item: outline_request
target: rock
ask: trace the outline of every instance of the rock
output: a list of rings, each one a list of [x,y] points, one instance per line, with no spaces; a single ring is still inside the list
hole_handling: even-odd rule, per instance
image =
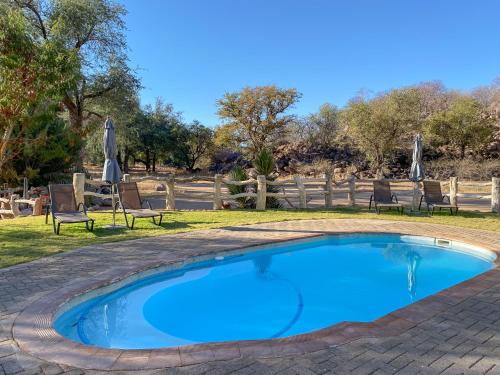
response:
[[[209,171],[222,174],[226,174],[230,172],[235,166],[240,166],[245,169],[249,168],[251,166],[251,162],[243,157],[241,153],[224,150],[218,152],[214,155],[212,163],[210,167],[209,166]]]
[[[156,186],[156,191],[166,191],[166,187],[165,184],[161,183],[157,185]]]

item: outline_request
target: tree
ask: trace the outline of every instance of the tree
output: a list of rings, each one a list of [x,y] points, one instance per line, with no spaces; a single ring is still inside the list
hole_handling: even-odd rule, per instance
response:
[[[344,131],[347,137],[364,153],[371,162],[373,169],[380,173],[385,165],[389,156],[399,147],[407,146],[415,133],[421,129],[424,120],[420,106],[421,102],[418,91],[413,89],[404,89],[392,91],[369,100],[360,99],[349,103],[343,114]]]
[[[156,171],[156,164],[160,157],[168,159],[177,145],[174,136],[174,129],[181,124],[182,120],[179,112],[175,112],[172,105],[163,103],[159,98],[154,106],[148,106],[144,109],[139,111],[132,122],[128,131],[130,138],[130,153],[136,161],[144,164],[147,171]]]
[[[75,160],[78,156],[81,141],[55,111],[44,111],[29,118],[29,123],[25,130],[21,149],[22,153],[12,163],[17,175],[24,176],[29,179],[32,186],[36,186],[50,182],[51,179],[60,179],[62,174],[74,164]]]
[[[239,92],[225,94],[223,98],[217,101],[219,116],[225,124],[218,130],[219,134],[224,128],[227,138],[240,145],[254,155],[264,148],[272,148],[275,144],[284,134],[288,124],[292,121],[293,116],[283,114],[302,96],[296,89],[281,89],[273,85],[252,88],[248,87]]]
[[[303,129],[301,131],[303,137],[307,144],[316,146],[327,149],[333,147],[336,143],[340,125],[340,112],[337,107],[328,103],[325,103],[320,107],[318,112],[310,115],[302,121],[301,125]]]
[[[0,9],[0,152],[0,170],[5,171],[6,165],[23,152],[23,141],[25,133],[31,123],[30,119],[46,112],[54,112],[58,109],[53,105],[62,98],[65,90],[73,85],[76,80],[79,65],[76,56],[72,52],[65,50],[59,41],[45,41],[36,44],[31,37],[31,27],[18,10],[2,5]],[[43,142],[43,136],[41,139],[34,138],[30,140],[35,144]]]
[[[182,124],[176,128],[174,135],[176,140],[174,150],[174,159],[180,164],[188,168],[188,170],[193,171],[195,167],[203,157],[207,156],[213,146],[214,133],[212,129],[204,126],[199,122],[195,120],[192,124],[188,125]]]
[[[483,105],[484,105],[490,116],[494,119],[496,128],[495,133],[495,138],[497,145],[497,150],[500,150],[500,77],[496,77],[493,81],[491,85],[480,87],[474,90],[470,95],[477,100]]]
[[[489,114],[484,105],[474,98],[467,96],[460,96],[453,100],[448,110],[437,112],[428,119],[425,125],[425,129],[428,139],[437,146],[449,145],[458,149],[460,158],[463,159],[468,148],[476,151],[487,144],[492,138],[494,131],[494,120]]]
[[[65,91],[61,101],[68,112],[72,130],[81,135],[85,135],[87,131],[85,127],[90,120],[97,118],[102,120],[106,114],[101,111],[102,100],[113,100],[113,96],[120,95],[120,91],[137,91],[140,85],[132,70],[127,66],[126,45],[124,33],[125,25],[123,19],[126,12],[124,7],[111,0],[50,0],[46,1],[28,0],[5,0],[11,7],[21,10],[31,26],[33,40],[39,43],[58,41],[69,52],[74,54],[78,57],[80,64],[79,78],[77,82]]]

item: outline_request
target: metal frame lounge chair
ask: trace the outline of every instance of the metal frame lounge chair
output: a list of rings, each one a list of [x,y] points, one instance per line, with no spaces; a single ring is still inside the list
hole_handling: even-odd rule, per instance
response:
[[[452,216],[454,209],[456,215],[458,211],[458,205],[452,205],[449,196],[442,194],[441,187],[441,183],[438,181],[425,181],[424,179],[423,183],[424,191],[424,195],[422,195],[420,200],[419,209],[420,211],[424,199],[427,207],[427,211],[431,213],[431,216],[434,212],[435,208],[439,208],[439,210],[445,209],[449,209]],[[444,201],[447,200],[448,202]]]
[[[83,203],[76,204],[75,194],[73,185],[69,184],[49,184],[50,206],[50,210],[52,218],[54,233],[58,235],[60,231],[60,225],[64,223],[80,223],[85,222],[87,231],[93,231],[95,220],[87,216],[87,209]],[[46,222],[47,224],[48,212],[48,204],[46,210]],[[83,212],[79,209],[83,208]]]
[[[123,211],[127,227],[133,229],[136,218],[152,218],[154,224],[161,225],[163,214],[157,211],[152,210],[151,203],[147,200],[142,200],[136,182],[130,182],[126,183],[119,183],[118,186],[119,203]],[[127,214],[132,215],[132,224],[129,225]],[[156,222],[155,217],[160,217],[158,224]],[[143,203],[147,204],[148,208],[143,208]]]
[[[391,193],[390,182],[385,180],[377,180],[373,182],[373,189],[374,193],[370,197],[369,209],[371,210],[373,202],[377,214],[379,214],[382,207],[386,207],[390,209],[396,208],[400,214],[403,214],[404,206],[400,203],[399,203],[396,195]]]

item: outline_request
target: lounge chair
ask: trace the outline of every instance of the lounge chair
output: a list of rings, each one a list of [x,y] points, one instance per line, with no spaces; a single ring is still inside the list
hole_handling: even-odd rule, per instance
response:
[[[373,188],[374,192],[370,198],[369,209],[371,210],[373,202],[377,214],[379,214],[381,208],[385,207],[390,209],[395,208],[402,214],[404,210],[404,206],[400,203],[399,203],[396,195],[391,193],[391,190],[389,181],[383,180],[377,180],[373,182]]]
[[[154,224],[161,225],[163,214],[157,211],[153,210],[149,201],[141,199],[136,182],[131,182],[127,183],[119,183],[118,185],[119,203],[123,211],[127,227],[133,229],[136,218],[152,218]],[[129,213],[132,217],[132,224],[129,225],[127,216]],[[147,204],[148,208],[143,208],[143,203]],[[155,218],[159,216],[159,222],[157,224]]]
[[[85,222],[87,231],[93,231],[94,225],[94,219],[87,216],[87,209],[83,203],[76,204],[76,200],[73,185],[69,184],[49,184],[50,206],[50,210],[52,218],[54,233],[58,235],[60,231],[60,225],[68,223],[80,223]],[[47,224],[48,210],[48,205],[46,211],[46,222]]]
[[[439,210],[445,209],[449,209],[452,216],[455,209],[455,215],[458,211],[458,205],[452,205],[449,196],[443,195],[441,189],[441,183],[438,181],[423,181],[424,191],[424,195],[420,198],[419,211],[421,209],[422,203],[425,199],[427,210],[433,215],[435,208],[439,208]]]

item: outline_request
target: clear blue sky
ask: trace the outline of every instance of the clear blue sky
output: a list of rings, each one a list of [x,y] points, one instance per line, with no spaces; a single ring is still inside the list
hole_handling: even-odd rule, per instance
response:
[[[127,8],[127,35],[132,66],[139,67],[145,88],[141,94],[143,104],[154,102],[156,97],[161,97],[182,112],[186,121],[197,119],[210,126],[218,124],[215,101],[227,91],[235,91],[247,86],[275,84],[281,87],[295,87],[304,95],[292,112],[304,115],[316,111],[321,104],[327,102],[342,106],[361,89],[376,92],[429,80],[441,80],[446,86],[464,90],[489,83],[500,74],[500,1],[496,0],[341,0],[121,0]]]

